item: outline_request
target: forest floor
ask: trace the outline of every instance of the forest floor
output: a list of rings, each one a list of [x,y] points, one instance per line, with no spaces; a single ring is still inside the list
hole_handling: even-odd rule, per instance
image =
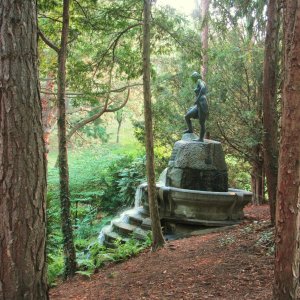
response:
[[[217,233],[211,233],[201,236],[195,236],[179,240],[167,242],[164,248],[154,253],[148,249],[137,256],[119,264],[109,264],[87,279],[79,275],[73,279],[50,290],[50,300],[77,299],[123,300],[148,299],[170,299],[174,300],[181,299],[228,299],[232,300],[239,299],[251,299],[268,300],[272,299],[273,265],[274,258],[270,251],[272,247],[271,243],[273,230],[270,226],[268,205],[262,206],[249,206],[244,209],[246,218],[243,223]]]

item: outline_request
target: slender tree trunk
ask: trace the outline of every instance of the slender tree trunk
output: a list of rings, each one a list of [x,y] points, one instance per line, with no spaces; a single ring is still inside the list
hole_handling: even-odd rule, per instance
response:
[[[65,97],[66,83],[66,70],[67,46],[69,27],[69,0],[63,0],[63,23],[60,48],[58,55],[58,81],[57,85],[58,91],[58,131],[59,153],[59,166],[60,188],[61,214],[61,220],[63,237],[63,241],[65,261],[65,278],[74,276],[76,271],[76,256],[73,238],[73,234],[70,209],[71,205],[70,201],[69,180],[68,158],[67,151],[66,126],[66,101]]]
[[[275,274],[274,299],[278,300],[287,299],[296,299],[299,282],[299,263],[300,243],[299,236],[300,216],[299,212],[300,202],[300,100],[300,5],[299,0],[285,0],[284,5],[284,81],[282,100],[283,100],[282,123],[279,162],[278,186],[276,212],[276,233]]]
[[[203,53],[202,60],[202,66],[201,71],[203,80],[205,81],[208,68],[208,53],[207,55],[208,47],[208,34],[209,28],[208,24],[209,8],[210,0],[201,0],[201,30],[201,41]]]
[[[120,132],[122,121],[122,119],[121,119],[117,121],[118,123],[117,134],[116,143],[119,143],[120,137]]]
[[[263,114],[264,136],[263,140],[264,150],[265,171],[266,175],[268,195],[270,208],[271,222],[274,226],[275,222],[276,192],[277,188],[278,160],[278,138],[277,134],[278,128],[276,101],[277,79],[276,81],[278,56],[278,43],[279,21],[279,15],[278,0],[270,1],[269,0],[267,12],[268,19],[266,31],[264,66],[263,89]]]
[[[118,110],[115,115],[116,116],[116,120],[118,124],[117,133],[116,143],[119,143],[120,133],[120,131],[123,119],[123,110]]]
[[[46,277],[45,249],[46,229],[46,165],[42,125],[42,115],[38,84],[37,55],[37,22],[35,1],[1,0],[0,9],[0,25],[1,29],[0,46],[0,161],[0,298],[5,300],[12,299],[48,299]]]
[[[251,187],[253,196],[252,197],[252,203],[256,205],[261,205],[264,199],[264,181],[263,179],[264,175],[263,164],[261,145],[257,145],[253,150],[253,156],[256,160],[252,162],[251,179]]]
[[[150,83],[150,20],[151,4],[151,0],[144,0],[144,13],[143,36],[143,76],[144,98],[145,133],[147,164],[148,192],[148,196],[150,212],[152,227],[152,238],[153,236],[152,250],[154,251],[164,245],[164,240],[161,227],[156,194],[155,172],[154,165],[153,135],[152,122],[151,94]]]

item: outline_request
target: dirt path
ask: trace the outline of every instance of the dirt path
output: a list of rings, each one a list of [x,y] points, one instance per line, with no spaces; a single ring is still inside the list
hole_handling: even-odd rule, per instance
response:
[[[248,206],[245,211],[247,219],[244,223],[230,230],[222,232],[188,238],[167,243],[165,248],[153,254],[148,250],[137,257],[123,263],[108,266],[100,270],[89,279],[85,279],[79,276],[73,280],[62,284],[50,290],[50,300],[77,299],[123,300],[148,299],[227,299],[231,300],[240,299],[248,299],[270,300],[272,293],[273,267],[273,257],[267,253],[268,249],[265,240],[267,236],[271,234],[271,230],[268,220],[268,206]]]

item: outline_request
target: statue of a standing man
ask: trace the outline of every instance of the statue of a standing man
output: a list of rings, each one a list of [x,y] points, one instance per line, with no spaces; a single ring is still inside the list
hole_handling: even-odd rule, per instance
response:
[[[200,124],[200,136],[198,140],[198,141],[203,142],[206,129],[205,126],[205,122],[207,118],[208,114],[208,106],[206,96],[207,90],[205,82],[201,80],[201,76],[198,72],[194,72],[191,76],[192,79],[196,85],[196,88],[194,89],[195,95],[195,106],[194,106],[189,110],[185,116],[185,119],[188,126],[188,129],[183,132],[186,133],[193,133],[193,129],[192,125],[191,118],[196,119],[198,119]]]

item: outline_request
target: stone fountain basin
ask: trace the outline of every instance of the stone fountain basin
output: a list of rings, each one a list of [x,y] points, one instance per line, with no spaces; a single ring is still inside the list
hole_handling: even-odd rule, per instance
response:
[[[237,223],[244,218],[243,208],[251,201],[252,193],[243,190],[235,189],[231,189],[227,192],[221,192],[203,191],[175,188],[157,184],[157,189],[160,213],[160,218],[163,219],[180,223],[210,226],[223,226]],[[147,203],[143,203],[144,206]]]

